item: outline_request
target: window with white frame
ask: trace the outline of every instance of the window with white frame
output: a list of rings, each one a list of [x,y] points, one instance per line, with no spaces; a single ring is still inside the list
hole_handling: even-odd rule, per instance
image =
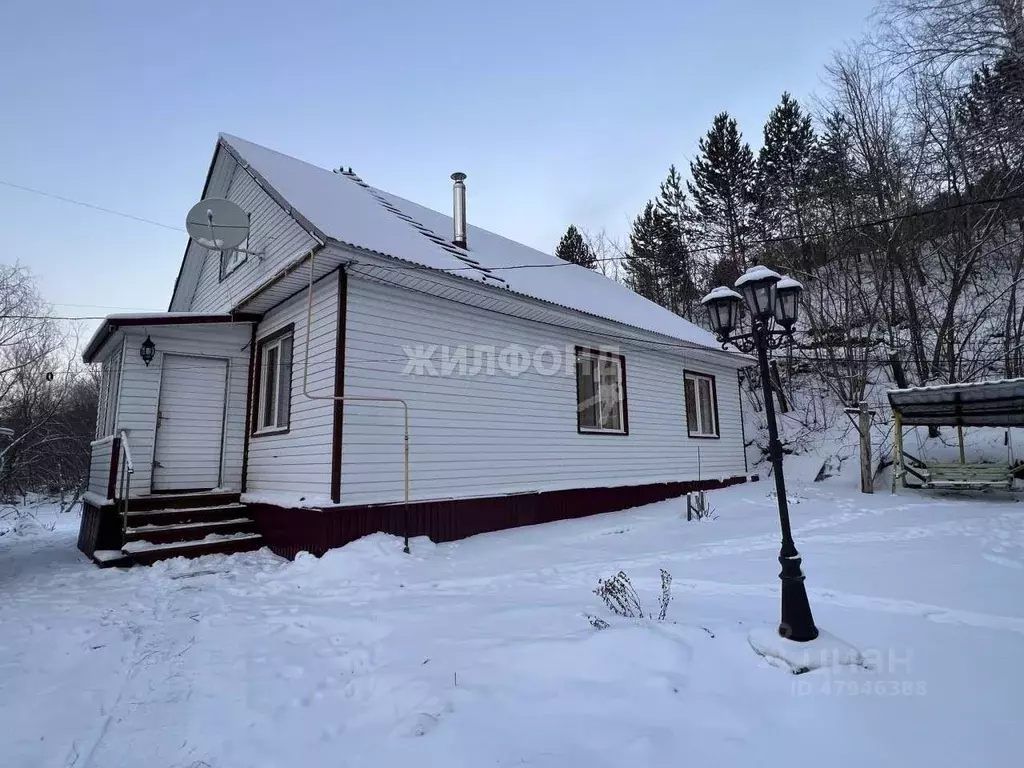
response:
[[[691,437],[699,437],[716,438],[720,436],[718,420],[717,397],[714,376],[685,371],[684,376],[685,403],[688,434]]]
[[[258,342],[256,363],[258,367],[256,410],[254,425],[254,434],[288,431],[289,427],[292,373],[293,325],[289,326]]]
[[[628,421],[626,406],[625,362],[623,356],[576,347],[578,432],[597,433],[628,434]]]
[[[122,355],[122,347],[119,347],[102,362],[100,387],[98,399],[96,437],[101,438],[114,434],[116,423],[118,397]]]
[[[220,280],[224,280],[229,275],[247,261],[248,254],[237,250],[220,251]]]
[[[220,260],[219,280],[222,281],[247,261],[249,246],[249,237],[236,249],[220,251],[218,255]],[[250,216],[250,225],[251,223],[251,214]]]

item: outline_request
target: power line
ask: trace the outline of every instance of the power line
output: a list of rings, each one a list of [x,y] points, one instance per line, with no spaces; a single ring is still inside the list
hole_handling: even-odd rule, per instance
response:
[[[798,235],[772,237],[748,241],[750,246],[765,245],[829,236],[965,208],[982,205],[989,205],[1024,198],[1024,192],[972,201],[963,201],[945,206],[896,215],[844,227]],[[112,209],[0,180],[0,184],[91,209],[176,231],[184,231],[183,229]],[[704,345],[657,341],[603,332],[599,336],[622,341],[648,343],[668,348],[691,349],[707,349]],[[377,281],[472,308],[522,320],[526,319],[492,308],[486,308],[418,290],[378,277],[372,277]],[[36,315],[7,315],[7,319],[70,321],[93,321],[106,320],[104,316]],[[490,267],[490,271],[571,266],[567,261],[549,264],[525,264]],[[393,265],[388,269],[401,270],[438,270],[424,265]],[[556,328],[562,331],[579,332],[579,329],[534,319],[530,321]],[[363,359],[359,363],[398,362],[403,358],[388,359]],[[690,249],[690,253],[720,250],[716,245]],[[960,362],[977,362],[988,361],[988,356],[973,358],[960,358]],[[479,271],[474,266],[441,270],[446,272],[465,271]],[[93,306],[99,308],[125,309],[122,307],[104,307],[100,305],[61,304],[65,306]],[[908,363],[914,362],[914,358],[901,358],[899,362]],[[611,261],[620,257],[608,257],[596,261]],[[995,352],[993,362],[997,362],[1001,353]],[[353,266],[369,266],[360,262],[353,262]]]
[[[12,188],[94,210],[178,232],[186,232],[183,227],[174,226],[117,210],[37,189],[14,183],[0,178],[0,184]]]
[[[787,242],[804,241],[847,233],[898,222],[976,206],[990,205],[1024,198],[1024,191],[980,200],[964,201],[946,206],[915,211],[837,228],[801,234],[746,240],[746,246],[751,247],[771,245]],[[497,266],[442,268],[447,272],[472,271],[497,271],[574,266],[570,261],[544,264],[524,264]],[[722,251],[722,245],[711,245],[688,248],[688,254]],[[401,265],[388,268],[400,270],[431,270],[435,271],[439,268],[422,265]],[[621,260],[621,256],[595,258],[597,263]]]
[[[417,289],[375,276],[369,278],[399,288],[475,309],[531,323],[537,323],[572,333],[584,333],[616,340],[646,344],[654,344],[664,348],[683,349],[694,351],[721,350],[720,347],[712,348],[696,343],[660,341],[631,336],[626,336],[602,331],[596,333],[533,318],[524,318],[490,307],[481,307],[446,296],[442,296]],[[980,362],[989,360],[988,356],[980,356],[973,358],[959,358],[960,362]],[[912,363],[917,360],[912,357],[896,358],[902,363]],[[1002,352],[994,353],[995,358],[992,362],[997,362]],[[884,355],[884,359],[877,362],[884,362],[894,359]],[[444,287],[431,281],[427,281],[438,287]],[[801,360],[813,359],[808,357],[800,357]],[[359,362],[372,362],[369,360],[363,360]]]
[[[788,242],[804,241],[858,231],[864,229],[966,208],[1024,199],[1024,192],[1020,192],[978,200],[964,201],[940,207],[919,210],[827,230],[820,230],[808,233],[761,238],[745,241],[748,247],[764,246]],[[184,228],[167,224],[102,206],[44,191],[0,179],[0,184],[13,188],[102,212],[178,232],[187,232]],[[519,264],[485,267],[485,271],[506,271],[524,269],[541,269],[570,266],[575,266],[570,262],[559,261],[554,263],[536,264]],[[722,251],[722,245],[706,245],[687,248],[690,254]],[[404,270],[435,270],[439,268],[422,265],[394,265],[391,269]],[[482,271],[477,266],[446,268],[445,272]],[[620,260],[621,256],[595,258],[595,262],[600,263]]]
[[[916,362],[914,358],[891,358],[887,356],[880,356],[862,359],[838,359],[832,360],[802,355],[793,359],[794,364],[805,363],[832,366],[836,368],[857,367],[865,364],[872,365],[886,365],[894,361],[907,366]],[[348,358],[345,363],[345,369],[369,370],[379,370],[379,366],[395,363],[408,363],[410,359],[419,360],[406,356],[378,358]],[[958,364],[999,364],[1002,360],[1003,352],[999,351],[987,356],[966,357],[958,358]],[[204,366],[185,365],[178,368],[182,370],[207,370]],[[422,359],[440,366],[444,361],[431,357]],[[264,361],[259,367],[260,371],[275,365]],[[500,357],[500,350],[494,350],[494,358]],[[468,366],[472,355],[467,354],[466,361]],[[946,366],[940,366],[940,370],[947,370]],[[479,361],[473,357],[474,366]],[[469,354],[473,349],[466,349]],[[453,362],[449,357],[449,365]],[[293,366],[297,365],[293,360]]]
[[[0,322],[7,320],[44,320],[67,321],[102,320],[107,320],[106,316],[73,316],[51,315],[1,315]]]
[[[92,308],[118,310],[122,310],[128,312],[145,312],[160,311],[145,308],[110,305],[102,305],[78,303],[58,302],[47,302],[54,306],[76,307],[85,308]]]
[[[448,297],[420,290],[372,275],[371,280],[430,297],[526,322],[536,323],[571,333],[584,333],[621,341],[651,344],[666,348],[696,350],[718,350],[718,347],[708,347],[699,343],[671,342],[617,334],[603,331],[597,333],[534,318],[525,318],[493,308],[479,306]],[[49,320],[106,320],[104,316],[12,315],[8,315],[0,319]],[[361,363],[391,362],[399,361],[406,358],[383,358],[377,359],[367,358],[357,360]],[[916,361],[915,357],[895,358],[884,356],[875,362],[883,362],[894,360],[904,363],[911,363]],[[988,361],[988,356],[960,357],[960,362],[975,362]],[[993,352],[995,363],[1003,352]],[[854,362],[863,362],[863,359],[857,358]],[[427,281],[441,288],[440,284]],[[812,359],[809,355],[800,359]]]

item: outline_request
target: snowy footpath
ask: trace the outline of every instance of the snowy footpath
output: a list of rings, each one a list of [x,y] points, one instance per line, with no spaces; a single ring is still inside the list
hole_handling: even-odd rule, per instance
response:
[[[98,570],[75,550],[75,520],[62,521],[54,532],[0,536],[0,764],[6,767],[193,768],[284,766],[604,767],[677,766],[1020,766],[1024,749],[1024,504],[1005,498],[879,493],[871,497],[828,484],[798,487],[792,495],[795,530],[817,624],[862,650],[868,666],[818,670],[797,676],[753,653],[749,633],[778,619],[777,517],[768,482],[712,493],[718,520],[687,523],[680,501],[573,521],[486,535],[444,546],[416,539],[409,557],[395,538],[374,535],[319,559],[282,560],[267,552],[159,564],[127,571]],[[592,592],[598,579],[625,569],[646,605],[657,607],[662,567],[675,577],[666,622],[617,619]],[[605,619],[610,628],[594,629],[585,614]]]

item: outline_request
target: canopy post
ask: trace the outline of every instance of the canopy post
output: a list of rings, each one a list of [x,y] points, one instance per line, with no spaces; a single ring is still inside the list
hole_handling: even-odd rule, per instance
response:
[[[894,409],[894,462],[892,486],[892,493],[896,493],[896,484],[898,478],[903,479],[903,434],[902,419],[900,411]]]
[[[965,453],[965,449],[963,431],[963,415],[962,394],[958,391],[953,393],[953,398],[955,413],[958,439],[960,464],[966,464]]]
[[[861,474],[861,493],[873,494],[873,468],[871,450],[871,434],[870,430],[871,418],[874,412],[870,410],[866,401],[860,401],[858,405],[860,444]]]

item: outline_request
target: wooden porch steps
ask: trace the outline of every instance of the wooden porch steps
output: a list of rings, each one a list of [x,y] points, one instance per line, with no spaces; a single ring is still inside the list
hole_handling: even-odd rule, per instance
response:
[[[154,509],[144,511],[136,509],[130,504],[128,515],[128,529],[135,529],[147,526],[164,526],[191,524],[212,524],[246,516],[246,506],[236,502],[210,506],[201,506]]]
[[[239,503],[240,492],[212,491],[202,492],[159,494],[129,499],[129,513],[159,510],[167,510],[184,508],[213,507]]]
[[[177,557],[196,557],[209,554],[226,554],[257,550],[264,545],[256,523],[249,515],[246,505],[239,503],[238,493],[197,493],[130,499],[128,507],[127,521],[120,550],[99,550],[92,555],[93,562],[102,567],[124,567],[132,565],[147,565],[162,560]]]
[[[252,519],[245,517],[234,517],[229,519],[161,525],[153,524],[127,528],[125,532],[125,543],[141,541],[157,544],[164,544],[174,542],[192,541],[210,534],[223,535],[241,533],[252,533],[256,531],[256,524]]]
[[[230,554],[260,549],[264,545],[261,534],[240,532],[231,534],[208,534],[198,539],[159,544],[139,540],[126,543],[122,550],[134,565],[148,565],[161,560],[182,556],[191,558],[211,554]]]
[[[121,550],[102,550],[96,549],[93,553],[91,557],[94,563],[101,568],[118,567],[128,567],[132,565],[131,558],[123,553]]]

